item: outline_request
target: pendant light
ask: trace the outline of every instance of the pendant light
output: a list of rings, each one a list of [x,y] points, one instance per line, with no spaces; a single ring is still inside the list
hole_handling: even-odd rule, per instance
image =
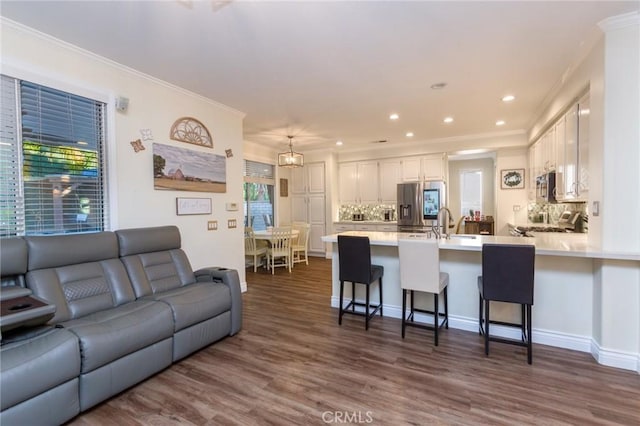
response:
[[[293,168],[298,167],[302,167],[304,164],[304,158],[302,154],[294,152],[292,146],[292,142],[293,136],[289,135],[289,151],[278,154],[278,165],[281,167]]]

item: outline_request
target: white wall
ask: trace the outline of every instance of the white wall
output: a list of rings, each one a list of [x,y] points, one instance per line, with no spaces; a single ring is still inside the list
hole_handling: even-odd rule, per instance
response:
[[[243,146],[242,141],[242,113],[215,102],[122,66],[111,61],[2,18],[1,36],[2,42],[2,72],[18,78],[22,78],[64,90],[96,95],[108,101],[107,140],[108,181],[112,219],[111,229],[165,225],[175,225],[180,228],[183,246],[194,268],[219,265],[237,269],[242,282],[245,282],[243,248],[242,211],[225,211],[225,204],[231,202],[241,203]],[[153,190],[152,141],[143,142],[147,149],[136,154],[128,142],[141,138],[140,129],[151,129],[155,142],[221,155],[230,147],[235,155],[226,161],[227,193],[216,193]],[[207,127],[213,138],[214,150],[169,140],[168,134],[174,121],[183,116],[195,117]],[[177,216],[175,212],[176,196],[212,198],[214,212],[210,215]],[[117,96],[129,97],[129,107],[126,113],[116,113],[112,101]],[[218,220],[219,230],[206,232],[208,220]],[[235,219],[239,225],[237,229],[227,229],[227,219]]]
[[[528,194],[526,185],[529,181],[526,168],[527,170],[528,165],[526,148],[516,148],[512,149],[502,149],[497,152],[495,185],[496,195],[496,214],[495,235],[508,235],[508,223],[522,224],[527,222],[527,198]],[[525,188],[521,189],[501,189],[500,178],[500,171],[507,169],[525,169]],[[520,210],[516,212],[513,206],[520,206]]]

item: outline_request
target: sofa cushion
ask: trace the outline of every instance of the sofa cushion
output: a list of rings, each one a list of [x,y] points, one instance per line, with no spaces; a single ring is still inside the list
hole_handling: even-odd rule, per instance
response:
[[[25,240],[21,238],[2,238],[0,241],[0,269],[1,279],[0,284],[3,286],[25,286],[24,275],[27,271],[28,259],[27,245]]]
[[[224,284],[211,282],[209,283],[199,283],[150,296],[155,300],[165,302],[171,307],[175,326],[174,330],[177,332],[192,325],[214,317],[231,309],[231,294],[228,286]]]
[[[141,300],[99,312],[94,313],[61,324],[79,337],[82,363],[81,372],[86,373],[117,359],[165,339],[173,335],[173,321],[171,309],[165,304],[152,301],[145,301]]]
[[[118,244],[115,233],[106,231],[86,234],[75,234],[25,237],[28,245],[29,254],[28,259],[28,270],[34,270],[99,261],[107,259],[118,258]]]
[[[0,403],[2,411],[49,390],[78,376],[80,372],[80,352],[76,336],[69,331],[51,328],[40,334],[35,334],[24,339],[15,339],[10,343],[3,344],[0,350],[0,366],[1,370],[0,379]]]
[[[175,226],[164,226],[160,227],[134,228],[120,230],[116,231],[119,247],[119,255],[122,257],[134,254],[148,253],[176,249],[181,248],[181,239],[179,229]]]

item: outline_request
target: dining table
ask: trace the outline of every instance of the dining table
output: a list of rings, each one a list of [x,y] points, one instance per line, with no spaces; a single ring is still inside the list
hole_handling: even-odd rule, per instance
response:
[[[267,229],[265,230],[255,230],[254,235],[256,240],[261,240],[266,241],[270,246],[273,233],[273,229]],[[295,229],[291,229],[291,247],[296,240],[299,234],[299,230]],[[291,253],[291,259],[293,259],[293,253]],[[290,249],[293,250],[293,248]],[[293,267],[293,262],[292,265]]]

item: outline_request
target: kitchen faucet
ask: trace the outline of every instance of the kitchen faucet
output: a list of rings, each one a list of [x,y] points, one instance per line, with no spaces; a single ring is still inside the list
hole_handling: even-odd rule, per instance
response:
[[[449,225],[452,224],[452,214],[450,210],[446,207],[441,207],[438,211],[436,218],[436,224],[432,225],[432,229],[437,239],[443,238],[448,239],[449,235],[447,232]],[[443,210],[445,213],[445,217],[446,219],[448,214],[448,221],[444,221],[442,227],[442,234],[440,231],[440,214]]]

